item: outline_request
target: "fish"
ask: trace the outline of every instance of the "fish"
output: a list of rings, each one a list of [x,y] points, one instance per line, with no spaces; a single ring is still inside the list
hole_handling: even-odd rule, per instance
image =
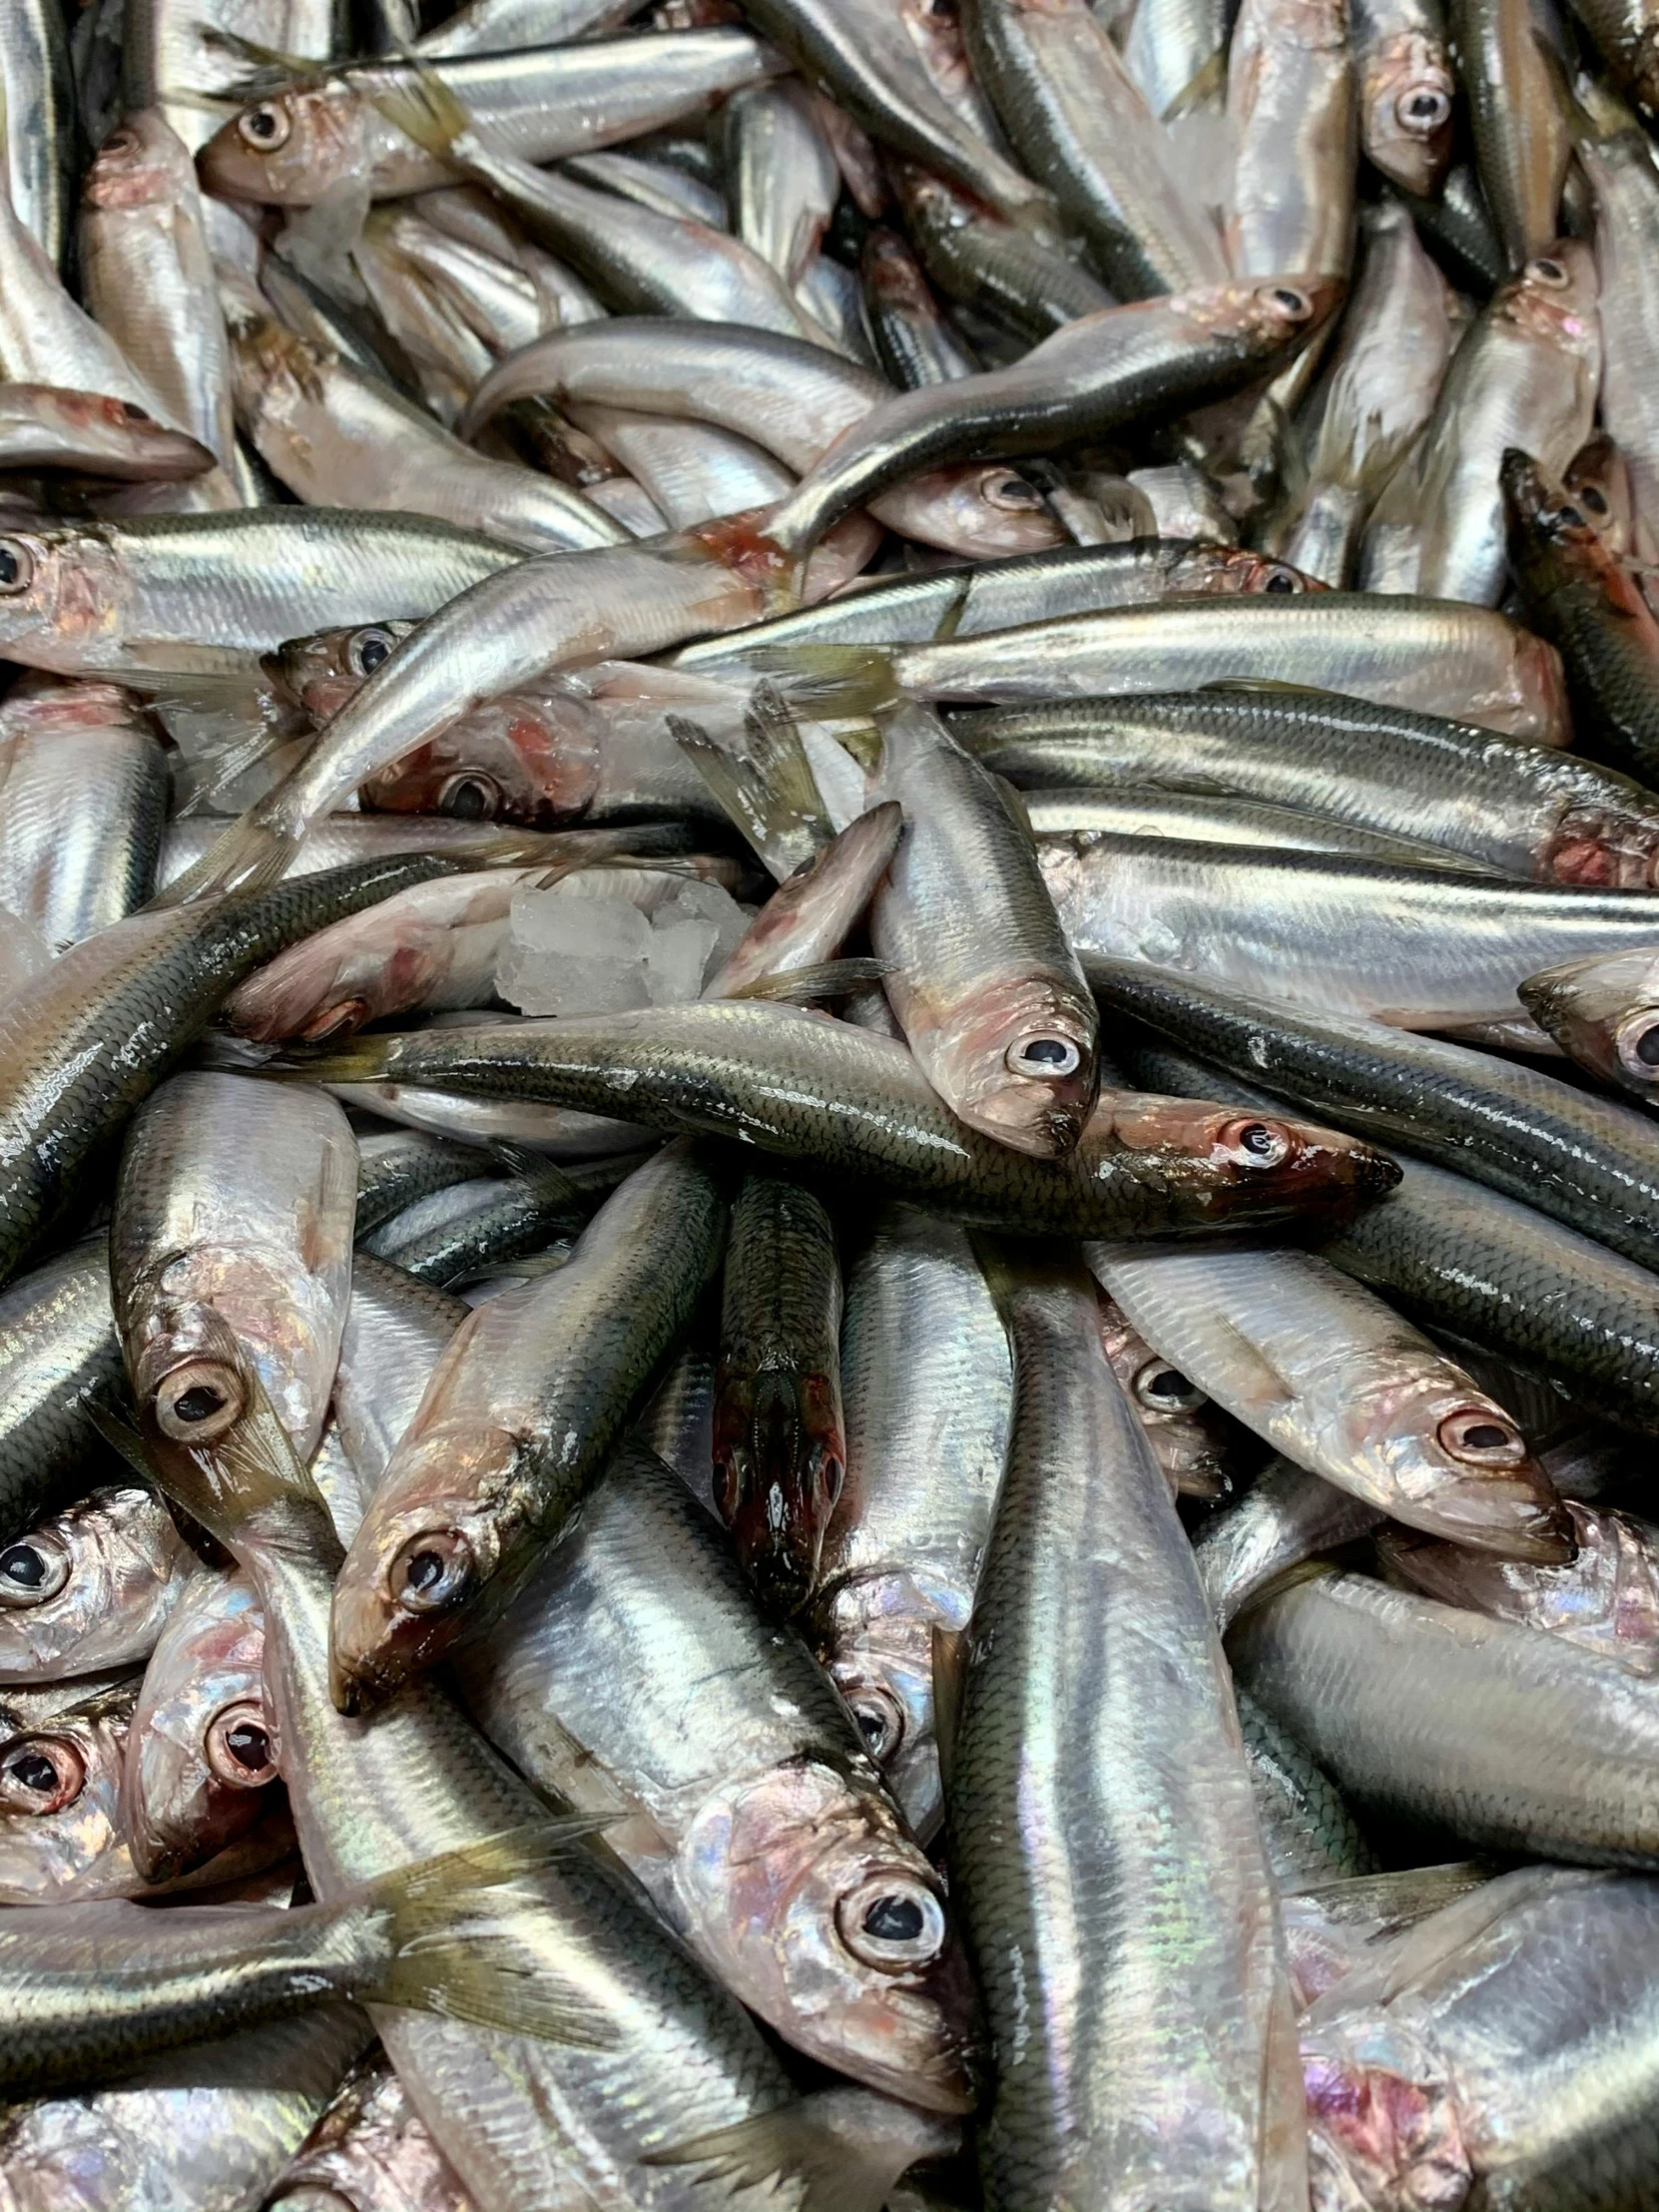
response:
[[[1345,854],[1416,868],[1446,867],[1456,872],[1488,872],[1464,855],[1406,837],[1396,838],[1294,809],[1243,800],[1234,796],[1128,788],[1113,793],[1033,790],[1021,792],[1021,803],[1041,851],[1083,855],[1094,835],[1135,835],[1177,841],[1194,841]]]
[[[429,861],[392,858],[300,879],[296,884],[182,910],[144,912],[112,925],[66,953],[0,1011],[0,1142],[8,1164],[0,1177],[0,1271],[8,1276],[77,1204],[76,1180],[110,1155],[131,1115],[207,1025],[225,994],[244,974],[308,929],[437,871]]]
[[[995,213],[969,187],[958,187],[923,166],[904,161],[891,164],[907,229],[928,276],[946,297],[989,317],[993,329],[1006,329],[1033,343],[1073,319],[1111,304],[1113,294],[1057,243]]]
[[[1570,1563],[1541,1569],[1476,1561],[1465,1550],[1389,1530],[1379,1541],[1379,1559],[1388,1580],[1492,1618],[1516,1621],[1546,1634],[1553,1634],[1611,1660],[1642,1680],[1659,1673],[1659,1587],[1655,1581],[1654,1529],[1633,1515],[1568,1499],[1564,1506],[1573,1528],[1577,1556]]]
[[[320,1092],[293,1090],[274,1102],[268,1089],[245,1075],[188,1070],[168,1078],[138,1110],[124,1141],[111,1225],[111,1268],[115,1315],[134,1385],[169,1435],[210,1439],[229,1430],[244,1409],[222,1365],[202,1353],[202,1333],[209,1313],[236,1331],[296,1448],[308,1458],[320,1438],[338,1355],[349,1289],[357,1175],[354,1140],[342,1109]]]
[[[1382,175],[1406,192],[1427,198],[1441,185],[1451,156],[1454,83],[1443,11],[1435,0],[1353,0],[1351,27],[1359,78],[1360,135],[1362,151]]]
[[[1659,515],[1659,422],[1640,367],[1659,306],[1646,254],[1659,222],[1659,192],[1645,159],[1645,134],[1633,129],[1603,139],[1583,137],[1576,152],[1596,198],[1594,248],[1602,317],[1604,358],[1601,406],[1604,425],[1627,461],[1637,510],[1650,529]]]
[[[1374,1294],[1351,1282],[1318,1255],[1293,1251],[1153,1253],[1105,1243],[1085,1246],[1087,1264],[1131,1322],[1160,1352],[1278,1451],[1405,1524],[1501,1556],[1557,1565],[1571,1559],[1574,1539],[1563,1509],[1513,1416]]]
[[[647,1155],[640,1152],[566,1167],[527,1153],[515,1176],[498,1184],[467,1184],[454,1192],[437,1194],[411,1208],[370,1240],[370,1248],[422,1283],[446,1288],[487,1278],[518,1260],[568,1260],[576,1236],[604,1198]]]
[[[1353,1814],[1331,1781],[1301,1747],[1257,1703],[1234,1685],[1240,1728],[1270,1873],[1281,1892],[1295,1893],[1330,1882],[1361,1879],[1376,1872],[1377,1862]]]
[[[1559,232],[1559,205],[1571,146],[1555,64],[1525,0],[1453,0],[1447,11],[1453,55],[1469,109],[1479,182],[1511,274],[1550,249]]]
[[[1208,1395],[1155,1352],[1109,1298],[1100,1301],[1102,1342],[1114,1374],[1137,1414],[1173,1494],[1209,1498],[1224,1497],[1232,1487],[1230,1437],[1224,1430]]]
[[[1539,972],[1517,986],[1523,1005],[1573,1059],[1623,1092],[1650,1102],[1659,1072],[1659,1002],[1652,973],[1653,954],[1641,948],[1607,954],[1593,953]]]
[[[979,2058],[976,2012],[960,1944],[932,1871],[885,1798],[852,1719],[800,1640],[759,1617],[716,1526],[673,1474],[636,1442],[620,1452],[579,1531],[550,1554],[487,1637],[459,1658],[463,1695],[483,1727],[542,1789],[619,1818],[614,1847],[708,1969],[798,2048],[854,2079],[940,2113],[964,2109],[975,2095]],[[694,1667],[705,1691],[687,1704],[683,1686]],[[683,1656],[671,1667],[651,1656],[665,1645]]]
[[[993,449],[1014,453],[1118,435],[1227,394],[1280,362],[1324,321],[1336,303],[1337,288],[1318,277],[1289,274],[1260,282],[1214,284],[1162,300],[1107,308],[1066,325],[1009,367],[895,397],[873,409],[839,439],[775,510],[768,532],[800,561],[838,517],[907,474]],[[1077,11],[1092,24],[1082,0]]]
[[[4,85],[6,118],[5,145],[6,195],[17,218],[53,265],[62,266],[70,241],[70,212],[75,163],[75,103],[68,40],[63,19],[48,0],[20,0],[0,28],[0,84]]]
[[[0,1549],[0,1682],[37,1682],[118,1670],[144,1663],[199,1563],[166,1508],[148,1488],[98,1489]]]
[[[997,2074],[979,2142],[987,2208],[1056,2208],[1110,2192],[1136,2170],[1215,2206],[1291,2202],[1306,2184],[1292,2007],[1273,1896],[1225,1667],[1164,1478],[1104,1357],[1092,1285],[1080,1269],[996,1256],[989,1276],[1013,1349],[1014,1408],[1002,1493],[975,1600],[948,1788],[954,1886],[983,1986]],[[1119,1635],[1184,1654],[1158,1678],[1112,1663]],[[1117,1993],[1110,2038],[1089,2033],[1090,1998],[1104,1977]],[[1149,1806],[1181,1809],[1154,1841]]]
[[[728,1177],[692,1147],[664,1151],[626,1181],[594,1219],[568,1264],[551,1277],[478,1309],[452,1340],[353,1536],[333,1599],[330,1663],[331,1691],[341,1712],[363,1712],[383,1702],[414,1668],[431,1664],[486,1595],[499,1605],[600,1475],[628,1417],[715,1275],[727,1233]]]
[[[792,977],[803,979],[834,957],[864,914],[892,859],[902,829],[902,808],[889,799],[862,811],[812,860],[786,877],[754,918],[742,939],[707,984],[702,995],[707,998],[738,998],[765,993]]]
[[[417,1082],[573,1105],[583,1113],[618,1105],[642,1127],[733,1136],[782,1158],[812,1159],[820,1172],[850,1179],[981,1225],[1037,1235],[1196,1233],[1219,1223],[1263,1225],[1312,1211],[1342,1215],[1392,1188],[1396,1172],[1383,1155],[1303,1123],[1258,1121],[1134,1093],[1103,1094],[1074,1151],[1054,1161],[1020,1153],[955,1121],[896,1039],[753,999],[607,1015],[366,1039],[305,1062],[305,1077],[326,1082]]]
[[[1646,789],[1569,751],[1500,740],[1484,728],[1333,694],[1217,687],[1195,693],[1171,693],[953,713],[950,727],[992,773],[1057,800],[1061,791],[1106,798],[1121,784],[1199,795],[1224,793],[1391,838],[1423,838],[1472,866],[1522,880],[1643,889],[1659,886],[1659,811]]]
[[[88,938],[143,906],[154,886],[169,799],[168,758],[134,695],[115,686],[27,678],[13,687],[0,711],[0,906],[34,927],[55,951]]]
[[[977,362],[952,328],[920,263],[899,233],[878,225],[867,233],[860,255],[860,272],[865,311],[879,363],[897,389],[915,389],[961,378],[974,372]]]
[[[1209,1517],[1195,1537],[1193,1549],[1200,1580],[1219,1633],[1226,1634],[1234,1619],[1261,1595],[1307,1561],[1370,1534],[1384,1518],[1377,1505],[1283,1455],[1274,1456],[1242,1495],[1227,1502]]]
[[[825,1528],[839,1498],[846,1458],[838,1373],[841,1289],[833,1223],[818,1194],[783,1172],[746,1174],[734,1204],[723,1274],[721,1336],[713,1418],[714,1499],[748,1579],[768,1612],[787,1619],[808,1603],[816,1581]]]
[[[197,1572],[181,1592],[149,1656],[126,1738],[122,1790],[128,1852],[142,1882],[162,1886],[196,1871],[263,1824],[281,1797],[273,1719],[264,1691],[265,1624],[257,1596],[246,1574],[222,1569]]]
[[[1320,1568],[1263,1597],[1233,1624],[1227,1648],[1240,1683],[1308,1750],[1358,1808],[1385,1807],[1396,1816],[1441,1827],[1473,1845],[1593,1866],[1651,1867],[1655,1849],[1651,1792],[1651,1708],[1640,1684],[1624,1668],[1559,1638],[1390,1587],[1360,1573]]]
[[[198,476],[212,465],[213,454],[190,435],[157,422],[139,403],[92,391],[67,390],[47,384],[0,382],[0,469],[65,468],[118,481],[164,481]]]
[[[1561,652],[1576,723],[1597,755],[1638,779],[1659,777],[1659,626],[1631,570],[1609,552],[1598,531],[1530,455],[1511,448],[1504,456],[1501,478],[1508,521],[1508,559],[1534,628]]]
[[[1261,278],[1294,269],[1324,277],[1345,276],[1352,258],[1359,132],[1355,59],[1346,0],[1242,0],[1229,47],[1226,114],[1237,149],[1224,233],[1229,265],[1237,276]]]
[[[117,1394],[125,1376],[111,1308],[107,1235],[99,1234],[73,1243],[0,1290],[0,1537],[25,1537],[38,1522],[74,1501],[89,1483],[121,1468],[96,1425],[95,1406]]]
[[[1506,583],[1507,567],[1503,474],[1507,449],[1524,448],[1548,473],[1563,468],[1589,435],[1600,374],[1601,347],[1592,257],[1580,242],[1561,239],[1533,258],[1501,288],[1459,343],[1419,441],[1384,487],[1372,512],[1362,552],[1361,580],[1366,590],[1406,591],[1495,605]]]

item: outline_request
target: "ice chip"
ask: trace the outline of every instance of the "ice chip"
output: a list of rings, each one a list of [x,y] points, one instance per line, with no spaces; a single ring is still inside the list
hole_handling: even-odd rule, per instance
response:
[[[700,996],[710,960],[718,947],[720,931],[714,922],[695,918],[669,918],[672,910],[665,910],[665,916],[655,922],[647,965],[647,976],[652,1004],[686,1003]]]

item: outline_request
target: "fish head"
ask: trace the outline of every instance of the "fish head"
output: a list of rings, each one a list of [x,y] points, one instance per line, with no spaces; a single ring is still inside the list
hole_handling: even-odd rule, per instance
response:
[[[1184,549],[1166,574],[1169,592],[1178,596],[1268,594],[1277,596],[1324,591],[1331,587],[1288,563],[1244,547],[1194,544]]]
[[[1115,1092],[1101,1095],[1078,1148],[1083,1159],[1138,1169],[1141,1164],[1166,1187],[1182,1189],[1192,1206],[1195,1226],[1341,1220],[1386,1195],[1401,1179],[1397,1164],[1362,1140],[1291,1117],[1146,1094]]]
[[[1388,1511],[1403,1523],[1511,1558],[1559,1566],[1574,1557],[1573,1525],[1514,1417],[1412,1332],[1402,1330],[1396,1342],[1375,1347],[1362,1382],[1345,1376],[1339,1400],[1327,1408],[1342,1437],[1342,1455],[1367,1472]]]
[[[1041,490],[1008,465],[969,463],[940,468],[910,477],[886,497],[902,505],[904,529],[926,543],[973,559],[1042,551],[1069,541]]]
[[[200,1576],[169,1623],[146,1671],[127,1741],[123,1780],[123,1804],[130,1854],[142,1879],[153,1884],[176,1879],[207,1863],[258,1826],[279,1793],[275,1728],[265,1697],[263,1617],[251,1583],[242,1574]]]
[[[477,2200],[465,2189],[410,2102],[395,2073],[382,2056],[371,2055],[354,2068],[298,2151],[283,2169],[276,2202],[290,2212],[476,2212]]]
[[[241,1359],[230,1356],[221,1334],[227,1327],[252,1363],[278,1418],[301,1455],[308,1457],[319,1437],[337,1359],[340,1319],[349,1279],[349,1252],[333,1252],[317,1209],[300,1194],[313,1244],[297,1258],[280,1243],[262,1252],[258,1225],[251,1223],[246,1243],[208,1242],[166,1257],[149,1283],[138,1281],[128,1294],[128,1340],[133,1388],[166,1436],[176,1443],[207,1447],[227,1435],[248,1408],[249,1386]]]
[[[1309,2157],[1317,2203],[1398,2212],[1457,2212],[1467,2201],[1476,2176],[1464,2140],[1455,2082],[1444,2058],[1424,2039],[1381,2007],[1303,2031],[1302,2059],[1309,2128]]]
[[[358,174],[368,158],[370,136],[364,104],[337,82],[293,85],[244,106],[214,134],[197,157],[202,183],[214,195],[266,205],[304,207],[315,202],[336,178]]]
[[[1232,1484],[1209,1395],[1165,1360],[1135,1331],[1113,1301],[1101,1294],[1099,1300],[1102,1343],[1109,1363],[1138,1417],[1173,1493],[1214,1498],[1227,1494]]]
[[[1418,29],[1400,31],[1382,40],[1368,54],[1360,88],[1362,134],[1366,153],[1382,174],[1405,191],[1424,198],[1434,195],[1449,163],[1455,86],[1444,42]]]
[[[177,481],[202,473],[213,465],[213,454],[185,432],[165,427],[136,402],[107,394],[35,385],[0,386],[0,421],[15,421],[61,437],[66,453],[94,474],[101,469],[116,477],[133,476]]]
[[[413,1673],[434,1663],[472,1623],[487,1587],[493,1604],[510,1596],[515,1570],[528,1564],[535,1522],[535,1502],[524,1439],[507,1429],[460,1421],[422,1428],[416,1427],[397,1449],[349,1545],[335,1585],[330,1626],[330,1685],[335,1704],[345,1714],[368,1711],[385,1700]]]
[[[1518,996],[1528,1012],[1575,1061],[1639,1097],[1659,1097],[1659,950],[1635,948],[1564,963],[1527,979],[1518,986]]]
[[[1346,279],[1316,273],[1300,272],[1264,278],[1232,279],[1171,299],[1166,310],[1191,328],[1196,338],[1213,346],[1225,340],[1243,362],[1266,368],[1292,348],[1299,348],[1328,320],[1347,295]]]
[[[599,788],[606,733],[605,716],[578,686],[549,685],[532,694],[506,694],[471,710],[436,737],[369,779],[360,790],[360,802],[368,810],[439,814],[469,822],[500,822],[547,830],[580,820]]]
[[[1061,1157],[1075,1148],[1095,1097],[1098,1080],[1097,1043],[1098,1017],[1091,999],[1052,974],[995,974],[938,1029],[932,1041],[930,1074],[962,1122],[1005,1145],[1038,1157]]]
[[[0,652],[31,665],[73,672],[86,662],[96,663],[100,640],[111,636],[118,647],[122,609],[131,588],[107,539],[96,525],[45,524],[34,528],[18,526],[0,532]]]
[[[814,1602],[812,1643],[859,1728],[865,1747],[912,1833],[926,1845],[943,1822],[943,1793],[934,1717],[934,1632],[964,1625],[908,1571],[897,1570],[845,1576]]]
[[[975,2099],[978,2028],[971,1976],[933,1869],[874,1792],[821,1762],[803,1758],[730,1786],[701,1808],[680,1850],[680,1879],[691,1908],[696,1941],[734,1990],[794,2044],[837,2070],[914,2105],[956,2113],[970,2109]]]
[[[0,1710],[0,1905],[41,1905],[129,1894],[139,1886],[127,1848],[121,1813],[121,1776],[135,1685],[125,1683],[72,1702],[73,1684],[56,1712]]]
[[[60,1675],[72,1676],[146,1659],[160,1632],[170,1599],[177,1595],[183,1546],[175,1521],[151,1489],[131,1486],[97,1491],[0,1549],[0,1681],[25,1681]]]
[[[717,1380],[713,1421],[714,1498],[748,1578],[764,1610],[777,1619],[790,1617],[808,1600],[816,1580],[825,1532],[840,1494],[846,1460],[836,1379],[809,1368],[767,1364],[754,1371],[724,1364]]]
[[[417,625],[406,619],[331,629],[285,642],[265,661],[266,672],[318,723],[329,721]]]
[[[124,112],[121,122],[106,137],[86,172],[82,187],[83,206],[99,209],[119,209],[150,205],[170,206],[195,184],[195,175],[190,153],[169,125],[162,110],[155,107]]]
[[[1600,340],[1597,278],[1592,249],[1582,241],[1566,238],[1555,240],[1545,252],[1533,258],[1494,295],[1490,313],[1508,321],[1527,334],[1547,340],[1564,351],[1599,364]]]

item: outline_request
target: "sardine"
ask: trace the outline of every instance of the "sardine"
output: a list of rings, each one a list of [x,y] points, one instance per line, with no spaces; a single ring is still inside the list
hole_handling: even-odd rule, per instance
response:
[[[0,1550],[0,1681],[36,1682],[106,1672],[144,1663],[199,1563],[164,1505],[146,1488],[98,1489]]]
[[[0,907],[32,925],[54,949],[82,941],[143,905],[154,884],[168,800],[168,761],[132,694],[111,686],[25,679],[0,706]]]
[[[1345,276],[1352,260],[1358,141],[1355,56],[1350,43],[1348,0],[1242,0],[1229,47],[1227,113],[1238,148],[1225,228],[1228,262],[1237,276],[1263,278],[1294,270],[1329,278]]]
[[[382,2054],[370,2055],[353,2068],[284,2169],[268,2204],[287,2199],[303,2208],[307,2194],[338,2212],[479,2212],[475,2203],[413,2107],[396,2074]]]
[[[4,159],[7,193],[14,213],[54,265],[61,267],[69,244],[75,150],[75,103],[66,24],[52,0],[18,0],[0,24],[0,84],[5,88]]]
[[[1022,793],[1022,805],[1041,850],[1082,854],[1092,837],[1100,833],[1345,854],[1417,868],[1447,867],[1460,872],[1488,872],[1467,857],[1411,838],[1392,836],[1290,808],[1241,800],[1229,794],[1215,796],[1130,788],[1113,793],[1034,790]]]
[[[1518,986],[1523,1005],[1574,1060],[1623,1090],[1651,1104],[1659,1074],[1659,983],[1653,950],[1590,954],[1539,973]]]
[[[1286,1457],[1274,1457],[1243,1496],[1220,1508],[1206,1520],[1194,1539],[1195,1560],[1207,1600],[1219,1631],[1225,1634],[1235,1617],[1284,1575],[1310,1559],[1369,1534],[1383,1517],[1376,1505]]]
[[[1557,64],[1549,55],[1529,0],[1450,0],[1448,15],[1454,57],[1469,107],[1480,182],[1511,272],[1550,252],[1559,232],[1559,204],[1570,148]]]
[[[1112,293],[1058,245],[987,208],[976,194],[907,161],[893,165],[906,225],[929,276],[948,297],[985,314],[1032,343],[1071,320],[1112,304]]]
[[[105,1445],[94,1416],[95,1405],[110,1400],[121,1388],[123,1369],[111,1308],[107,1237],[102,1234],[71,1246],[0,1292],[0,1538],[18,1537],[83,1493],[93,1481],[108,1480],[121,1464]]]
[[[1235,1686],[1241,1733],[1270,1874],[1283,1894],[1334,1881],[1360,1878],[1375,1872],[1377,1863],[1356,1820],[1327,1775],[1254,1699]]]
[[[1361,146],[1372,163],[1403,191],[1421,196],[1433,195],[1443,179],[1451,151],[1454,86],[1442,9],[1436,0],[1353,0],[1351,22],[1359,82]]]
[[[1232,1488],[1231,1442],[1221,1415],[1204,1390],[1157,1354],[1108,1297],[1100,1301],[1102,1343],[1113,1371],[1144,1430],[1173,1494],[1215,1499]]]
[[[1645,133],[1632,131],[1603,141],[1582,140],[1577,155],[1596,195],[1595,254],[1603,322],[1604,366],[1601,406],[1605,427],[1627,459],[1639,512],[1650,528],[1659,527],[1659,407],[1645,371],[1659,323],[1659,287],[1655,283],[1652,247],[1659,234],[1659,183],[1647,158]]]
[[[947,319],[925,274],[905,242],[896,232],[877,226],[867,234],[859,257],[864,306],[880,364],[898,389],[915,389],[952,380],[974,373],[977,363]]]

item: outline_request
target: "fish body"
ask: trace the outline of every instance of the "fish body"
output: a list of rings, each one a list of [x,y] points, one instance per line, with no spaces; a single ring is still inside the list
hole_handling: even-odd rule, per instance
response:
[[[198,1563],[165,1507],[147,1489],[98,1489],[0,1550],[0,1681],[34,1682],[104,1672],[144,1663]]]
[[[142,906],[153,887],[168,802],[168,759],[131,693],[100,684],[59,684],[49,681],[15,687],[0,714],[0,907],[30,924],[56,949],[91,936]]]

